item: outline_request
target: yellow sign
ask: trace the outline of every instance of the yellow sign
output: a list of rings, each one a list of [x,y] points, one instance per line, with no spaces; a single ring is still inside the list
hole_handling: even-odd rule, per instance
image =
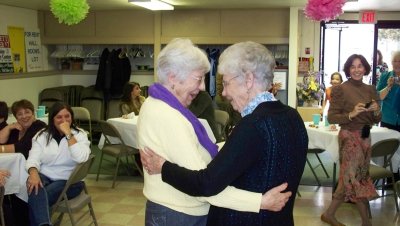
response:
[[[10,41],[12,55],[12,59],[14,67],[14,71],[15,73],[22,72],[26,72],[25,64],[26,60],[25,55],[25,37],[24,28],[18,27],[8,27],[8,33]]]

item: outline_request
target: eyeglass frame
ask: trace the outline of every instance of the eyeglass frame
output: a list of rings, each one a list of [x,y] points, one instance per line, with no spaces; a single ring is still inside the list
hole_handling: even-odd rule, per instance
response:
[[[234,79],[239,77],[241,75],[236,75],[238,76],[235,76],[226,81],[222,80],[222,85],[224,88],[228,86],[229,86],[230,82]]]
[[[191,77],[195,80],[201,83],[205,81],[205,76],[197,77],[192,75]]]

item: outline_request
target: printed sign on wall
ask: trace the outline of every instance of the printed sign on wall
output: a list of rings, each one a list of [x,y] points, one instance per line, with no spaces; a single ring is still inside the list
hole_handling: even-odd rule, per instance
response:
[[[14,72],[26,72],[25,63],[25,46],[24,37],[25,39],[24,29],[19,27],[8,27],[8,33],[10,41],[12,54],[12,58],[14,67]]]
[[[40,38],[40,34],[38,30],[36,31],[26,31],[25,34],[25,39],[26,59],[27,72],[41,71],[43,70],[42,57],[41,45]]]
[[[12,56],[10,44],[9,37],[8,35],[0,35],[0,73],[13,73],[14,71],[12,60]]]

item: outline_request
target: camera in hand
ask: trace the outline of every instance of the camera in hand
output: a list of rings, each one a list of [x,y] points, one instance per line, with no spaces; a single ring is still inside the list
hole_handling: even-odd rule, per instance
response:
[[[364,108],[369,108],[371,106],[372,102],[373,101],[366,103]]]

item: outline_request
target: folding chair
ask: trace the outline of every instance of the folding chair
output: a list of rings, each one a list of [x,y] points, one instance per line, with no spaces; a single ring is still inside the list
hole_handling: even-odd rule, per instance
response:
[[[382,157],[384,158],[383,166],[379,166],[374,164],[370,164],[369,169],[369,173],[372,179],[375,183],[378,188],[381,187],[382,191],[382,196],[384,196],[384,191],[385,185],[390,185],[386,181],[387,178],[392,178],[392,182],[390,184],[394,185],[395,183],[394,177],[392,169],[392,164],[391,160],[394,154],[397,150],[399,146],[400,142],[398,139],[386,139],[378,142],[374,144],[371,148],[371,158]],[[399,208],[398,204],[397,199],[396,189],[393,189],[393,196],[395,200],[396,209],[399,213]],[[383,178],[383,183],[379,186],[377,182]]]
[[[138,149],[129,146],[125,144],[121,137],[120,133],[118,131],[115,126],[103,120],[99,120],[99,124],[105,138],[104,146],[101,150],[101,154],[100,161],[97,174],[96,181],[98,181],[98,179],[104,154],[114,157],[117,161],[116,166],[114,171],[114,175],[112,187],[113,188],[115,187],[115,183],[122,157],[126,157],[127,165],[128,163],[128,156],[132,158],[135,166],[141,175],[143,176],[142,170],[139,166],[135,160],[135,154],[138,155],[139,153]],[[113,139],[113,142],[109,141]]]
[[[95,90],[94,86],[90,86],[83,89],[82,90],[80,96],[81,99],[80,104],[81,107],[85,107],[90,113],[92,125],[92,132],[100,132],[100,129],[98,123],[99,120],[103,120],[105,116],[105,112],[104,95],[101,91]]]
[[[47,109],[50,109],[56,101],[57,102],[64,102],[66,99],[64,94],[63,91],[56,88],[49,88],[41,91],[39,95],[39,101],[40,105],[42,105],[46,106]]]
[[[400,199],[400,181],[397,181],[394,186],[395,191],[398,198]],[[396,203],[399,203],[397,201],[396,199]]]
[[[88,132],[88,136],[91,143],[93,142],[92,133],[92,125],[91,120],[90,113],[86,108],[82,107],[71,107],[73,111],[74,115],[74,118],[79,127],[80,127],[84,129]]]
[[[307,154],[315,154],[316,157],[319,163],[318,165],[314,166],[312,166],[307,156],[306,160],[307,164],[310,167],[311,171],[315,178],[318,184],[318,186],[321,186],[321,183],[315,171],[316,168],[320,166],[321,166],[327,178],[329,178],[329,175],[318,154],[320,154],[326,150],[316,148],[314,149],[309,149],[307,150]]]
[[[83,180],[87,175],[92,164],[94,160],[95,155],[90,155],[88,160],[85,162],[77,165],[67,181],[65,186],[56,203],[52,206],[51,211],[51,216],[56,212],[60,212],[60,214],[57,218],[57,220],[53,225],[58,225],[61,223],[64,213],[68,213],[71,221],[72,226],[81,225],[77,223],[85,216],[89,213],[91,216],[92,220],[90,224],[98,225],[94,212],[91,200],[91,197],[88,193],[85,182],[84,184],[84,188],[80,195],[74,198],[68,200],[67,195],[67,191],[71,185]],[[73,216],[73,213],[78,212],[87,205],[89,209],[83,213],[76,220]]]
[[[120,110],[120,103],[121,103],[120,99],[112,99],[108,102],[107,109],[107,119],[111,118],[115,118],[123,116]]]

